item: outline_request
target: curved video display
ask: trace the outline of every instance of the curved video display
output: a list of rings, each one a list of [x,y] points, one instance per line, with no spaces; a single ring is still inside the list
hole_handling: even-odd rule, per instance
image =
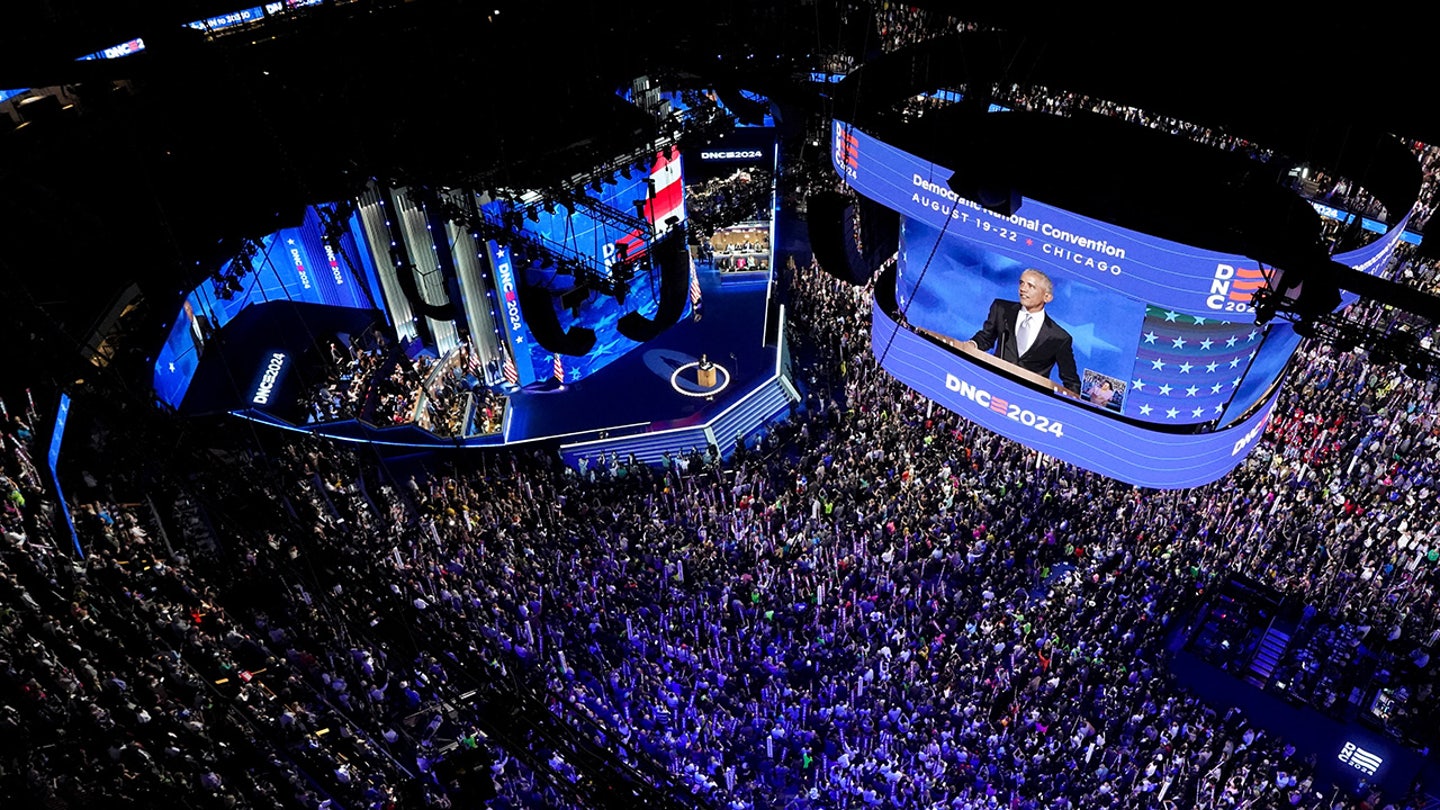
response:
[[[843,122],[834,121],[832,161],[852,189],[901,214],[901,240],[895,268],[877,287],[872,338],[877,359],[889,373],[947,408],[998,433],[1086,469],[1137,485],[1161,488],[1193,487],[1218,479],[1241,462],[1267,420],[1286,368],[1301,339],[1285,321],[1256,325],[1252,300],[1271,272],[1249,258],[1174,243],[1025,199],[1012,216],[1004,216],[954,194],[946,184],[954,172],[884,143]],[[1334,259],[1367,273],[1383,270],[1404,232],[1403,220],[1379,240]]]
[[[1156,306],[1090,283],[1089,279],[1046,266],[1016,260],[962,234],[941,236],[940,229],[915,219],[903,217],[896,280],[898,308],[910,325],[959,341],[977,339],[978,349],[1001,355],[1004,348],[986,331],[995,329],[994,314],[1004,321],[1001,341],[1015,330],[1021,278],[1033,273],[1050,286],[1050,300],[1044,304],[1043,333],[1026,359],[1031,370],[1070,390],[1094,406],[1141,421],[1170,425],[1222,425],[1233,412],[1248,410],[1280,375],[1299,341],[1292,330],[1259,328],[1253,321],[1209,317]],[[1263,280],[1248,283],[1241,277],[1241,289],[1255,289]],[[1054,337],[1056,349],[1046,349],[1046,339]]]
[[[1280,389],[1273,387],[1263,405],[1227,429],[1203,433],[1178,433],[1150,429],[1114,418],[1104,410],[1075,404],[983,368],[903,326],[887,311],[878,297],[873,306],[872,345],[877,361],[895,378],[958,415],[1037,450],[1077,466],[1133,485],[1165,489],[1186,488],[1207,484],[1225,475],[1244,459],[1266,425]]]
[[[840,120],[833,121],[832,162],[849,187],[905,216],[968,239],[1029,266],[1041,267],[1170,311],[1232,321],[1254,321],[1249,299],[1265,269],[1247,257],[1188,246],[1085,217],[1026,197],[1014,216],[1005,217],[957,195],[946,186],[953,171],[893,147]],[[1332,259],[1371,274],[1382,271],[1402,237],[1408,216],[1375,242]]]

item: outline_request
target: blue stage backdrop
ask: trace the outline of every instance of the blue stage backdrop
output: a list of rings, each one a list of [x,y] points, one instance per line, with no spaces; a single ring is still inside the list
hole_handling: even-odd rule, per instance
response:
[[[1026,199],[1013,216],[1002,216],[954,194],[945,184],[953,172],[879,141],[841,121],[835,121],[832,158],[837,171],[852,188],[901,214],[902,232],[891,302],[888,283],[877,286],[874,338],[877,358],[891,374],[960,414],[1006,436],[1096,472],[1136,484],[1168,488],[1200,485],[1219,478],[1241,461],[1267,417],[1299,338],[1284,321],[1257,326],[1251,300],[1270,272],[1252,260],[1166,241]],[[903,327],[895,330],[889,307],[907,324],[963,341],[978,333],[995,300],[1017,301],[1021,272],[1035,267],[1053,280],[1055,293],[1045,312],[1071,335],[1082,400],[1058,397],[971,361]],[[1335,258],[1366,273],[1382,271],[1402,235],[1408,216],[1372,244]]]
[[[618,320],[633,311],[653,320],[658,310],[661,280],[658,267],[636,274],[623,299],[578,288],[576,279],[553,264],[537,260],[520,267],[513,252],[492,242],[486,244],[499,291],[502,321],[516,360],[519,385],[554,380],[570,383],[586,378],[640,344],[619,333]],[[645,259],[650,236],[596,215],[594,209],[578,204],[571,210],[558,204],[553,212],[537,211],[535,221],[524,217],[522,230],[561,256],[596,262],[609,270],[620,258],[633,263]],[[658,236],[670,230],[667,219],[685,220],[682,168],[679,152],[658,153],[647,171],[602,184],[600,192],[586,192],[602,206],[635,216],[638,212]],[[514,303],[518,292],[509,286],[524,284],[541,287],[553,294],[560,327],[594,329],[597,339],[594,348],[584,356],[555,355],[540,347]],[[503,216],[508,206],[503,202],[488,203],[486,211],[493,219]],[[575,291],[575,308],[560,305],[559,295]],[[649,182],[655,187],[650,197]]]
[[[239,293],[225,294],[219,282],[211,278],[187,295],[168,337],[157,356],[153,382],[159,400],[177,409],[186,395],[209,336],[229,323],[239,312],[253,305],[274,301],[321,304],[356,309],[377,309],[379,284],[373,260],[364,244],[358,213],[350,219],[334,250],[324,239],[324,225],[317,207],[311,206],[301,226],[282,230],[261,240],[250,267],[239,273],[242,287]],[[237,271],[233,260],[221,267],[221,275]]]

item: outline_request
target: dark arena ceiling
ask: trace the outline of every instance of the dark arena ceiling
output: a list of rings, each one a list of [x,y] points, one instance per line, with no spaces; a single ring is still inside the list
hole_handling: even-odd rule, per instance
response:
[[[1013,82],[1067,89],[1234,131],[1325,166],[1365,159],[1384,133],[1440,141],[1422,26],[1355,9],[1303,19],[1250,18],[1233,11],[1182,17],[1071,9],[1060,11],[955,2],[918,3],[932,12],[978,23],[978,31],[944,40],[886,69],[880,48],[884,18],[870,4],[845,2],[723,2],[668,6],[636,2],[418,0],[335,4],[276,28],[207,40],[181,24],[248,4],[213,0],[19,0],[0,7],[0,25],[9,35],[0,56],[0,88],[65,86],[80,104],[0,138],[1,292],[17,314],[8,328],[68,352],[121,290],[136,282],[149,300],[163,301],[228,256],[234,237],[266,233],[306,202],[340,198],[376,176],[440,183],[473,180],[524,187],[654,137],[654,122],[617,96],[615,89],[641,73],[702,87],[754,88],[788,109],[787,128],[834,116],[859,117],[884,109],[907,82]],[[827,97],[802,80],[823,54],[838,53],[875,66],[867,79]],[[122,60],[76,63],[74,57],[140,36],[147,50]],[[1178,166],[1171,181],[1181,191],[1188,179]]]

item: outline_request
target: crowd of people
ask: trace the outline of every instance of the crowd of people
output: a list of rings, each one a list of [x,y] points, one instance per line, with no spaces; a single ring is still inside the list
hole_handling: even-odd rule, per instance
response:
[[[1440,481],[1440,413],[1434,385],[1344,347],[1306,343],[1257,449],[1224,482],[1186,491],[1146,491],[1084,472],[971,425],[890,379],[874,361],[869,340],[870,289],[841,284],[817,267],[787,263],[777,279],[804,399],[785,420],[741,441],[730,459],[707,447],[655,467],[616,457],[568,469],[551,448],[504,449],[428,463],[386,461],[364,448],[221,429],[204,440],[224,447],[222,470],[209,453],[161,478],[139,476],[123,452],[97,452],[74,504],[77,556],[34,455],[34,409],[4,422],[0,560],[0,794],[32,807],[320,808],[686,806],[745,808],[1271,808],[1419,810],[1425,798],[1337,777],[1303,746],[1230,706],[1210,705],[1180,684],[1173,652],[1205,622],[1226,582],[1240,576],[1304,607],[1294,635],[1270,678],[1298,701],[1339,715],[1352,691],[1383,693],[1386,729],[1413,746],[1432,745],[1438,723],[1430,656],[1440,639],[1440,549],[1430,505]],[[427,380],[434,424],[452,424],[467,361],[441,373],[382,344],[352,345],[334,352],[336,374],[310,396],[316,421],[360,416],[381,424],[410,422]],[[823,159],[785,175],[786,200],[838,185]],[[1436,267],[1401,250],[1391,276],[1423,290],[1435,285]],[[886,42],[915,41],[919,11],[886,7]],[[692,197],[691,218],[730,216],[732,196]],[[484,426],[498,428],[504,400],[493,394],[467,407]],[[1381,307],[1360,303],[1346,317],[1365,324],[1396,317]]]
[[[1017,85],[993,87],[995,102],[1017,109],[1037,110],[1059,115],[1071,115],[1081,111],[1115,117],[1226,150],[1243,152],[1267,161],[1274,152],[1238,134],[1214,127],[1148,111],[1111,100],[1062,89]],[[887,3],[873,7],[874,25],[885,51],[897,51],[940,37],[989,29],[984,25],[923,8]],[[1393,224],[1404,211],[1388,211],[1371,192],[1349,179],[1328,174],[1319,168],[1307,178],[1296,177],[1296,187],[1310,197],[1339,209]],[[1421,165],[1423,180],[1408,228],[1422,233],[1440,204],[1437,194],[1440,184],[1440,146],[1406,137],[1398,132]],[[947,99],[921,96],[909,102],[907,112],[913,116],[927,108],[951,103]],[[849,65],[841,61],[842,73]]]
[[[376,331],[346,338],[328,340],[329,361],[324,364],[324,376],[301,393],[299,399],[307,425],[356,418],[381,426],[416,424],[436,434],[451,437],[498,432],[503,417],[505,397],[474,377],[478,370],[471,361],[468,346],[458,348],[442,361],[425,352],[411,358]]]
[[[317,423],[354,418],[364,409],[371,383],[387,360],[388,342],[380,332],[372,330],[361,334],[346,337],[338,336],[327,339],[328,362],[324,362],[325,375],[301,394],[300,401],[306,413],[306,423]]]
[[[711,179],[686,188],[686,212],[692,231],[701,234],[710,234],[741,223],[769,220],[774,190],[773,174],[765,168],[754,166],[736,170],[727,176]]]
[[[45,494],[16,429],[7,442],[5,685],[7,791],[51,805],[321,807],[445,806],[465,796],[447,763],[474,751],[490,807],[585,806],[616,780],[712,807],[1375,807],[1372,785],[1331,783],[1282,736],[1183,690],[1168,669],[1167,647],[1218,581],[1239,573],[1305,600],[1316,637],[1341,626],[1400,651],[1414,729],[1434,728],[1427,653],[1440,629],[1427,502],[1435,473],[1433,387],[1335,350],[1312,347],[1260,449],[1224,483],[1186,492],[1144,492],[1070,468],[963,422],[888,379],[869,354],[866,292],[802,266],[790,285],[792,339],[806,358],[803,408],[726,459],[701,454],[653,469],[630,461],[571,471],[542,449],[486,456],[471,467],[403,473],[322,442],[237,451],[228,495],[207,512],[229,516],[209,547],[146,515],[116,490],[81,507],[76,526],[87,557],[77,562],[43,518]],[[265,500],[268,511],[225,505]]]
[[[505,397],[485,387],[474,375],[477,370],[468,345],[462,344],[447,357],[433,365],[422,383],[416,422],[421,427],[440,436],[461,437],[482,433],[492,433],[498,430]]]

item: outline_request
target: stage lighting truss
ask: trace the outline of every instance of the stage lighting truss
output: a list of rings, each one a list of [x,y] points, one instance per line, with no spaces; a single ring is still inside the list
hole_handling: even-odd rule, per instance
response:
[[[262,254],[262,247],[256,240],[247,238],[242,240],[231,260],[211,274],[211,282],[217,296],[224,300],[229,300],[244,290],[244,278],[254,270],[255,261]]]
[[[477,212],[472,216],[466,216],[457,221],[479,240],[492,240],[511,249],[518,269],[530,263],[539,262],[555,267],[559,273],[574,276],[576,284],[623,301],[629,291],[630,283],[638,273],[649,269],[643,258],[640,262],[618,262],[609,268],[595,256],[582,254],[561,244],[546,239],[539,234],[522,227],[525,215],[521,215],[518,227],[513,217],[498,216]]]

